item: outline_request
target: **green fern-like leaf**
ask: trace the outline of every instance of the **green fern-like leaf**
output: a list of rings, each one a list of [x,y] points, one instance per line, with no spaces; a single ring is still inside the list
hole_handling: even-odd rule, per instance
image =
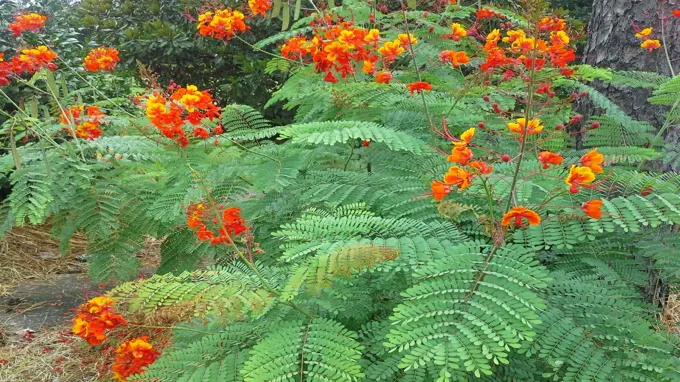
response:
[[[406,133],[386,128],[374,123],[365,122],[343,121],[331,121],[327,122],[316,122],[305,124],[293,125],[281,131],[282,136],[292,138],[294,143],[301,143],[333,145],[337,143],[345,143],[349,141],[358,139],[384,143],[392,150],[406,151],[418,154],[430,152],[426,144],[422,141]]]
[[[547,287],[548,277],[546,271],[536,263],[530,250],[517,246],[496,249],[481,245],[462,245],[446,249],[446,256],[415,273],[416,284],[404,292],[404,302],[397,307],[392,317],[393,325],[388,338],[388,346],[402,355],[399,367],[407,370],[431,362],[439,366],[441,375],[455,369],[462,368],[478,376],[492,374],[492,364],[506,364],[510,353],[515,349],[523,347],[535,336],[534,325],[540,323],[538,311],[546,306],[535,290]],[[447,381],[452,379],[444,376],[441,381]]]
[[[295,322],[283,325],[270,333],[251,350],[251,356],[246,362],[241,372],[245,382],[260,382],[294,380],[313,381],[317,382],[326,381],[357,381],[363,376],[358,361],[361,356],[361,346],[356,340],[356,334],[346,329],[340,324],[331,320],[318,318],[306,323],[302,322]]]

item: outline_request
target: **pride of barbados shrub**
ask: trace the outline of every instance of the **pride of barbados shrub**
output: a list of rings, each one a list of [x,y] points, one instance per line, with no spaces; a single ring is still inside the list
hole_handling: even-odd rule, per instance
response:
[[[4,231],[16,225],[50,223],[66,249],[73,232],[84,231],[90,242],[89,272],[95,280],[134,280],[139,274],[138,254],[147,236],[162,239],[161,263],[155,275],[119,284],[116,288],[83,304],[73,322],[73,332],[103,353],[112,348],[108,375],[122,381],[530,381],[680,381],[679,341],[657,319],[658,305],[647,300],[651,276],[666,283],[677,283],[679,237],[667,228],[680,222],[680,182],[675,174],[655,174],[645,164],[663,157],[663,142],[652,126],[632,119],[589,84],[594,79],[656,89],[650,102],[674,106],[668,116],[677,119],[677,78],[578,66],[572,43],[580,34],[559,17],[547,14],[540,1],[524,1],[520,12],[491,7],[476,9],[449,0],[421,10],[414,1],[393,12],[366,0],[345,0],[340,7],[318,8],[306,15],[279,1],[250,1],[241,8],[204,8],[196,12],[197,37],[209,43],[244,43],[273,56],[266,69],[289,75],[267,106],[279,103],[294,113],[294,123],[278,127],[249,106],[219,103],[208,90],[188,84],[158,84],[152,73],[143,73],[149,86],[125,102],[104,97],[89,81],[114,75],[119,52],[107,47],[84,55],[86,99],[73,97],[64,80],[75,72],[50,65],[58,55],[32,66],[33,84],[10,66],[6,82],[45,88],[52,98],[35,98],[35,108],[16,105],[2,128],[11,139],[12,152],[0,158],[0,166],[14,189],[2,209]],[[246,37],[251,21],[280,15],[290,29],[253,44]],[[586,118],[571,109],[579,99],[588,99],[603,112]],[[40,106],[40,101],[57,106],[58,114]],[[170,328],[169,343],[156,332]],[[25,33],[40,32],[28,20]]]

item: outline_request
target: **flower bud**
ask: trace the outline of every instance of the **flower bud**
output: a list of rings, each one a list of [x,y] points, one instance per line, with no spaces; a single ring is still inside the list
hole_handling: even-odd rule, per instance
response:
[[[581,121],[582,117],[581,115],[574,115],[571,120],[571,123],[577,123]]]
[[[490,97],[487,95],[485,95],[482,97],[485,102],[489,102],[490,101]]]
[[[560,131],[564,130],[565,126],[563,124],[559,124],[556,126],[556,130],[559,131]]]
[[[480,122],[479,121],[478,126],[480,129],[484,129],[486,128],[486,124],[484,122]]]
[[[602,125],[598,122],[594,122],[589,126],[589,130],[592,130],[597,129]]]
[[[510,162],[511,160],[511,159],[510,155],[506,154],[504,154],[501,156],[501,160],[504,162]]]

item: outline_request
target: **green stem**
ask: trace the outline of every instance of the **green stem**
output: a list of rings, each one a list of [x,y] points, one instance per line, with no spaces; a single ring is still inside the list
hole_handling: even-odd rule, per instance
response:
[[[662,42],[665,54],[666,59],[672,76],[675,77],[675,73],[674,70],[669,54],[666,40],[665,35],[664,25],[664,21],[662,19],[661,26],[661,32]]]
[[[353,156],[354,152],[354,145],[350,145],[351,149],[350,154],[343,168],[343,171],[346,171],[349,164]]]
[[[20,170],[22,165],[21,158],[17,149],[15,137],[14,132],[13,130],[15,125],[15,121],[13,119],[12,125],[9,130],[10,143],[11,151],[16,170]]]
[[[411,37],[406,11],[402,6],[402,12],[405,24],[405,27],[409,41],[408,45],[408,49],[413,62],[418,81],[422,81],[422,77],[420,72],[415,54],[413,47],[413,45],[410,41]],[[423,91],[419,91],[422,99],[424,110],[428,118],[429,123],[431,128],[435,126],[427,104],[425,96]],[[402,4],[403,7],[403,1]]]
[[[495,224],[494,214],[493,207],[493,197],[486,178],[483,178],[482,181],[483,181],[483,185],[488,202],[488,206],[490,218],[493,224]]]

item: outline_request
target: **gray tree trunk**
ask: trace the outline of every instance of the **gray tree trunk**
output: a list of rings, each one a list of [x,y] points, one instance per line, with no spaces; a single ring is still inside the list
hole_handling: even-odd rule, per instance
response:
[[[680,0],[594,0],[592,13],[588,26],[588,42],[584,52],[583,63],[595,66],[627,71],[649,71],[670,76],[671,72],[663,47],[650,53],[640,47],[641,40],[635,37],[634,24],[641,28],[654,27],[654,38],[661,40],[661,29],[662,18],[665,18],[664,29],[665,39],[671,61],[677,73],[680,68],[680,18],[672,17],[671,12],[680,7]],[[634,119],[651,122],[657,129],[663,125],[665,108],[650,105],[646,102],[652,92],[647,89],[638,89],[624,88],[599,83],[596,87],[605,94]],[[677,126],[666,133],[667,143],[680,145],[680,132]]]

